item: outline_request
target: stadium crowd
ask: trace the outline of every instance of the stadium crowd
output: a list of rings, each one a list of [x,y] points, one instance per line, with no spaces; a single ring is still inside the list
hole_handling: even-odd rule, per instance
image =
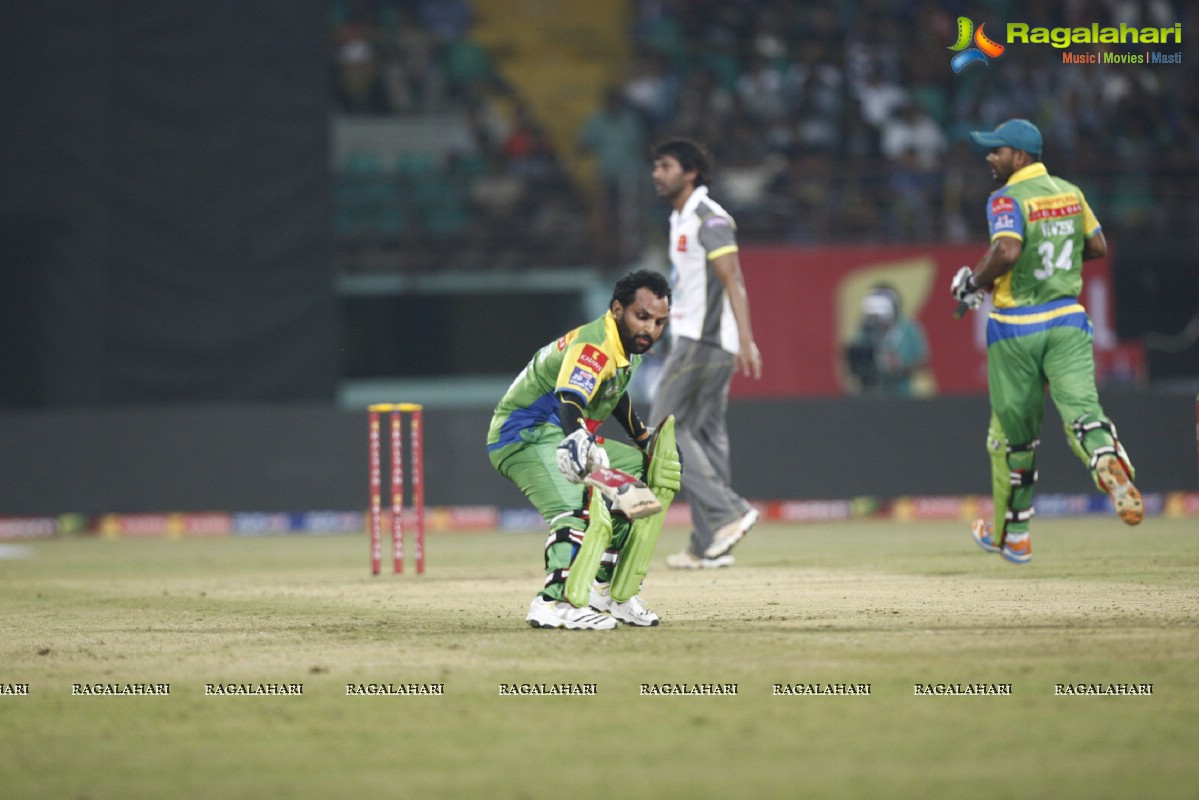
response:
[[[861,0],[798,4],[785,0],[632,0],[630,74],[596,99],[595,113],[633,111],[619,118],[621,136],[647,144],[670,133],[707,141],[716,159],[719,196],[737,219],[741,241],[805,243],[984,240],[983,201],[992,186],[981,154],[966,134],[1015,116],[1034,120],[1052,143],[1045,161],[1081,185],[1110,232],[1157,237],[1199,225],[1199,95],[1195,63],[1079,65],[1063,63],[1060,48],[1022,46],[1019,55],[952,73],[949,63],[959,15],[995,28],[1014,19],[1039,27],[1192,25],[1197,9],[1176,0],[1061,0],[1043,3]],[[331,11],[333,81],[339,115],[421,115],[457,111],[468,121],[462,144],[425,172],[431,189],[409,235],[447,248],[430,266],[468,266],[473,251],[480,266],[590,264],[596,251],[587,214],[592,203],[573,181],[570,160],[600,154],[576,144],[555,146],[486,50],[470,38],[474,10],[466,0],[333,0]],[[646,226],[663,221],[652,195],[646,152],[628,154],[646,165],[616,197]],[[349,214],[338,216],[345,241],[370,233]],[[401,170],[396,190],[421,198],[419,189]],[[636,257],[637,247],[624,247],[616,258]],[[516,113],[496,114],[497,101]],[[353,191],[342,191],[341,200],[353,204]]]

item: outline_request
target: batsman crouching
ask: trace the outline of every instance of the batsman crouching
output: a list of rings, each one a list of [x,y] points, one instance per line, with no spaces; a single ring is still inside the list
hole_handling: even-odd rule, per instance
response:
[[[547,522],[550,532],[544,547],[545,583],[528,610],[527,621],[535,628],[613,629],[618,621],[637,626],[658,626],[659,618],[637,596],[668,507],[680,485],[681,470],[671,417],[653,435],[633,409],[627,390],[644,354],[661,338],[670,315],[671,293],[668,281],[659,273],[640,269],[617,281],[607,313],[541,348],[513,382],[495,409],[487,440],[491,464],[516,484]],[[595,438],[596,430],[613,415],[634,444]]]

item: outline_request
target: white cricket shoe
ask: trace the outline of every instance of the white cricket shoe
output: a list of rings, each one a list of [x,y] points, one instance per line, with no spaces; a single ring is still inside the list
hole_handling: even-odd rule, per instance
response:
[[[715,558],[728,554],[735,545],[752,529],[759,519],[759,512],[752,507],[746,514],[722,527],[714,533],[713,541],[705,551],[704,556],[708,558]]]
[[[590,607],[596,611],[609,614],[613,618],[629,625],[643,627],[658,626],[661,619],[653,612],[645,608],[639,596],[634,596],[623,602],[617,602],[610,596],[610,583],[597,583],[592,586],[590,597]]]
[[[532,602],[526,619],[533,628],[564,628],[570,630],[609,630],[617,627],[617,621],[610,616],[600,614],[589,608],[577,608],[564,601],[547,600],[538,595]]]
[[[728,554],[714,558],[707,558],[694,555],[688,548],[678,553],[669,555],[665,559],[667,568],[696,570],[701,569],[713,569],[732,566],[735,560],[733,554]]]

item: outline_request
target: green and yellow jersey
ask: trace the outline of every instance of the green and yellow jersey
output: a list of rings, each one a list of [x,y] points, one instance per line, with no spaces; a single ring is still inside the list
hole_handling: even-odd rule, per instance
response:
[[[495,409],[487,439],[488,451],[523,441],[525,432],[545,424],[560,425],[558,393],[576,396],[584,410],[584,423],[592,434],[609,417],[626,391],[643,356],[627,354],[621,342],[615,319],[610,311],[601,318],[575,329],[540,349],[512,383]]]
[[[1078,186],[1048,174],[1045,164],[1037,162],[1015,172],[1003,187],[989,196],[987,213],[992,242],[1001,237],[1014,237],[1022,242],[1023,251],[1013,269],[995,282],[993,293],[995,307],[1000,309],[1041,305],[1065,297],[1077,298],[1082,290],[1083,243],[1102,228]]]

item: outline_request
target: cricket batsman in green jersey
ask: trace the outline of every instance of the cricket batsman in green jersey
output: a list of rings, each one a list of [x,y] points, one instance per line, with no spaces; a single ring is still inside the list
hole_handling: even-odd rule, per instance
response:
[[[627,390],[644,354],[661,338],[670,315],[671,289],[665,276],[646,269],[627,274],[615,286],[607,313],[542,347],[513,382],[495,409],[486,443],[492,465],[519,487],[546,520],[550,531],[545,547],[546,583],[532,603],[526,620],[535,628],[612,629],[620,622],[640,626],[656,626],[660,619],[636,595],[669,503],[680,486],[681,466],[673,436],[673,418],[666,421],[653,436],[634,410]],[[582,483],[588,474],[608,465],[642,479],[661,503],[663,509],[653,516],[632,521],[608,510],[597,491]],[[635,445],[596,438],[597,428],[614,415]]]
[[[1035,459],[1043,417],[1045,386],[1062,418],[1070,445],[1093,475],[1096,485],[1110,496],[1120,519],[1131,526],[1141,522],[1144,512],[1142,498],[1133,484],[1135,472],[1113,424],[1100,407],[1096,386],[1091,322],[1079,299],[1082,287],[1082,261],[1104,257],[1108,249],[1099,223],[1079,187],[1049,174],[1042,162],[1042,134],[1030,121],[1014,118],[990,132],[972,132],[973,140],[989,149],[986,159],[1001,187],[989,196],[987,212],[992,246],[973,270],[962,266],[950,287],[960,311],[981,306],[984,292],[991,291],[994,307],[987,324],[989,397],[992,412],[988,440],[992,466],[994,513],[992,525],[979,518],[972,526],[972,537],[984,551],[999,553],[1012,563],[1028,563],[1032,556],[1028,525],[1033,515],[1032,493],[1037,476]]]

